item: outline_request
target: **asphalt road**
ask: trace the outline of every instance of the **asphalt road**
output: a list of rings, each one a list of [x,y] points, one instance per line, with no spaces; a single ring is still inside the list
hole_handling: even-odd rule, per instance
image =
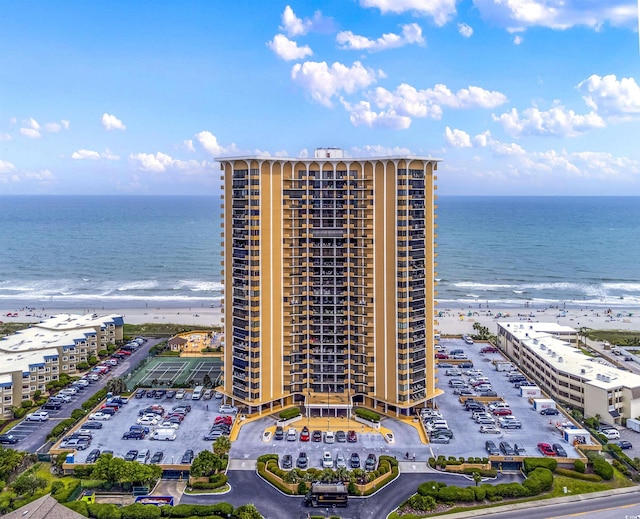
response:
[[[302,496],[293,497],[285,495],[264,481],[254,471],[228,471],[231,492],[221,495],[193,495],[183,494],[180,504],[211,504],[219,502],[228,502],[235,507],[252,502],[266,519],[306,519],[309,512],[313,515],[315,510],[321,513],[321,509],[308,508],[304,505]],[[385,487],[376,494],[367,498],[349,498],[349,506],[335,512],[343,519],[383,519],[401,503],[416,492],[418,485],[426,481],[436,480],[450,485],[465,486],[474,485],[472,481],[450,474],[423,473],[402,474],[393,482]],[[504,474],[495,483],[520,481],[518,475]]]
[[[73,410],[77,408],[81,408],[81,404],[92,396],[99,390],[105,387],[109,379],[116,377],[122,377],[135,368],[148,354],[151,347],[163,339],[149,339],[135,352],[128,356],[98,381],[90,385],[83,391],[72,397],[72,401],[63,405],[59,411],[49,411],[49,419],[45,422],[28,422],[23,420],[8,432],[22,438],[14,447],[18,450],[35,453],[46,443],[46,437],[56,424],[65,419],[70,417]]]

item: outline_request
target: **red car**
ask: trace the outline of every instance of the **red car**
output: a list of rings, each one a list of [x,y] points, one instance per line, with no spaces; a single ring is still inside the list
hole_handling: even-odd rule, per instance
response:
[[[492,414],[496,416],[504,416],[511,415],[512,413],[511,409],[505,408],[497,408],[492,411]]]
[[[357,442],[357,435],[355,431],[353,430],[349,430],[347,434],[347,440],[349,443],[353,443]]]
[[[304,426],[300,434],[300,438],[299,436],[300,441],[307,442],[310,440],[310,433],[308,427]]]
[[[118,350],[116,353],[123,355],[127,355],[127,356],[131,355],[131,352],[126,350]]]
[[[438,359],[448,359],[449,357],[446,353],[438,352],[436,353],[435,354],[435,358]]]
[[[538,443],[537,446],[538,449],[543,455],[548,456],[556,456],[555,452],[549,444],[545,443]]]
[[[214,421],[214,425],[222,424],[231,425],[232,425],[233,421],[231,416],[227,415],[223,416],[217,416]]]

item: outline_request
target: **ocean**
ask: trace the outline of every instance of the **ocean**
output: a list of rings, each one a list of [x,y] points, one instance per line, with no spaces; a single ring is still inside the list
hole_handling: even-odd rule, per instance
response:
[[[0,306],[7,308],[27,307],[72,308],[204,307],[219,304],[222,289],[221,202],[217,196],[0,196]],[[438,299],[440,308],[469,306],[518,307],[576,306],[593,307],[640,307],[640,197],[465,197],[443,196],[438,198],[437,259]]]

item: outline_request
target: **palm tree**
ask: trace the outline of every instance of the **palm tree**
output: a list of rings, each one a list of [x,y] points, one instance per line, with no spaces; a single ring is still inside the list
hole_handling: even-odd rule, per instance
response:
[[[335,474],[335,475],[339,481],[348,481],[349,479],[349,472],[347,468],[345,467],[340,467],[336,469]]]
[[[217,456],[222,456],[227,455],[230,450],[231,446],[231,442],[228,436],[221,436],[217,438],[213,444],[213,451]]]
[[[114,394],[119,394],[127,392],[127,387],[126,383],[123,378],[117,377],[109,380],[106,385],[106,390]]]

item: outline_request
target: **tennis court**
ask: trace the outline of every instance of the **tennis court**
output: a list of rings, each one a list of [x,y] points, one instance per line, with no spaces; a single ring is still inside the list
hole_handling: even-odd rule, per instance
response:
[[[222,365],[222,360],[218,358],[191,358],[187,357],[175,358],[161,357],[150,358],[147,363],[134,373],[127,382],[127,387],[132,388],[137,385],[141,387],[166,387],[193,382],[195,385],[202,384],[207,374],[214,385],[221,375]]]

